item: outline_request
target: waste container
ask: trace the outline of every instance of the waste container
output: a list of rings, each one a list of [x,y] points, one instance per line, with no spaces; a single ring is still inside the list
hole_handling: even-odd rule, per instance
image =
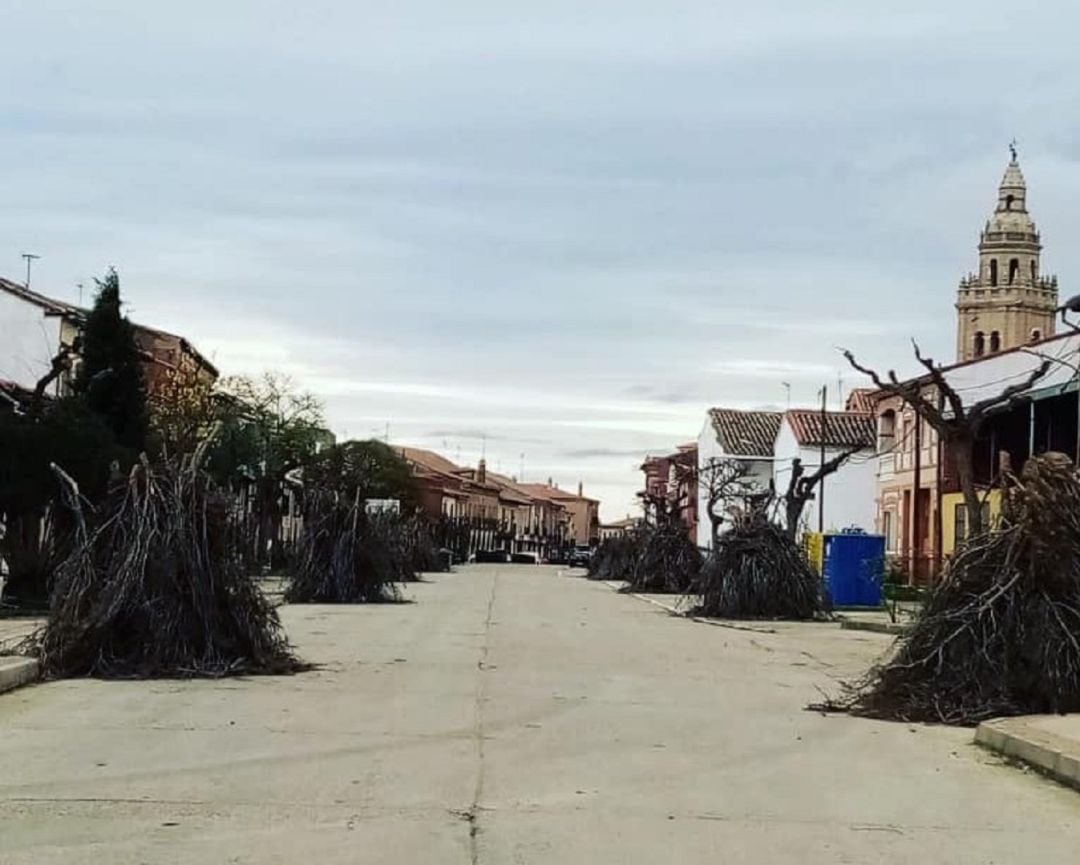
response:
[[[824,536],[824,575],[825,587],[834,606],[881,606],[882,576],[884,566],[885,536],[859,533],[831,533]]]

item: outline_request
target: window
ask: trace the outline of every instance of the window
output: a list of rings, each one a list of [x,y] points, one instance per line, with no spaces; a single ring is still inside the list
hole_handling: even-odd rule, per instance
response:
[[[1009,268],[1008,283],[1011,285],[1015,283],[1019,276],[1019,272],[1020,268],[1019,259],[1014,258],[1009,261]]]
[[[973,351],[974,357],[980,357],[984,355],[985,351],[985,340],[983,331],[979,331],[974,334],[973,345]]]
[[[885,453],[892,450],[895,441],[896,421],[896,415],[894,410],[886,410],[879,418],[878,443],[878,449],[879,453]]]
[[[1031,332],[1030,337],[1032,342],[1038,341],[1042,339],[1042,334],[1041,329],[1037,328],[1033,328]]]
[[[887,510],[882,513],[882,529],[885,540],[886,551],[891,552],[895,552],[896,548],[895,537],[895,530],[893,516],[893,512]]]
[[[1000,335],[998,331],[993,331],[990,336],[989,350],[991,354],[1000,351]]]
[[[991,259],[989,263],[989,277],[991,286],[997,286],[998,282],[998,264],[996,259]]]
[[[1030,272],[1032,284],[1033,283],[1037,282],[1037,265],[1034,259],[1030,263]]]
[[[1012,207],[1014,200],[1014,195],[1010,194],[1006,196],[1006,205],[1005,210],[1010,211]]]

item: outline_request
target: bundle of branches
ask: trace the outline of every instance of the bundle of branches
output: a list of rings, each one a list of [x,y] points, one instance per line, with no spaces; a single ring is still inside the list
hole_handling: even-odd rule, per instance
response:
[[[1008,491],[1000,529],[977,536],[959,551],[940,586],[933,593],[923,611],[888,661],[870,671],[864,680],[849,687],[846,697],[816,707],[878,718],[971,725],[996,716],[1080,711],[1080,479],[1067,457],[1058,453],[1029,459],[1019,481]]]
[[[588,571],[588,578],[598,580],[631,580],[644,550],[647,539],[647,532],[642,530],[628,532],[620,536],[607,539],[600,544],[590,561]]]
[[[409,548],[410,564],[413,574],[424,573],[445,572],[449,570],[449,563],[436,542],[432,527],[418,515],[404,521],[402,528],[405,534]]]
[[[702,605],[695,611],[698,615],[724,618],[811,619],[822,612],[821,578],[811,569],[803,552],[785,531],[760,513],[752,512],[738,519],[731,528],[720,536],[713,551],[705,561],[695,585],[696,590],[702,597]]]
[[[399,600],[395,583],[416,577],[410,565],[410,553],[397,521],[392,525],[389,515],[366,513],[364,503],[357,494],[349,498],[336,491],[309,489],[305,492],[303,531],[291,566],[285,600],[292,603],[375,603]]]
[[[232,502],[199,467],[201,454],[152,467],[144,460],[110,491],[95,513],[86,513],[74,482],[64,475],[68,500],[76,519],[76,544],[57,572],[49,615],[39,647],[44,673],[49,676],[182,677],[288,673],[303,667],[291,651],[273,607],[244,570],[236,541]]]
[[[629,577],[629,584],[625,590],[634,592],[681,593],[688,591],[696,579],[702,564],[702,556],[696,545],[691,541],[683,524],[677,520],[666,520],[648,532],[640,554]]]

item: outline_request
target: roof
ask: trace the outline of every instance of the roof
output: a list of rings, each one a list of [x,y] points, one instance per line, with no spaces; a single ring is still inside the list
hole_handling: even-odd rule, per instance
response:
[[[773,457],[775,440],[779,431],[782,413],[777,411],[763,411],[711,408],[709,414],[717,440],[727,454],[741,456]]]
[[[575,493],[544,484],[521,483],[518,486],[530,495],[555,503],[561,503],[574,500],[583,501],[599,504],[598,500],[584,496],[580,496]]]
[[[810,409],[791,409],[784,413],[798,443],[803,446],[819,446],[823,444],[827,447],[842,448],[875,448],[876,434],[873,414],[862,412],[825,412],[823,433],[823,417],[821,411]]]
[[[874,410],[876,389],[867,387],[853,389],[849,394],[845,403],[845,410],[864,413],[872,413]]]
[[[29,289],[25,286],[0,277],[0,289],[40,307],[45,310],[46,314],[75,316],[82,317],[86,315],[86,310],[69,303],[49,298]]]
[[[419,466],[439,472],[449,474],[454,474],[461,470],[461,467],[435,452],[420,448],[394,445],[393,448],[406,460]]]

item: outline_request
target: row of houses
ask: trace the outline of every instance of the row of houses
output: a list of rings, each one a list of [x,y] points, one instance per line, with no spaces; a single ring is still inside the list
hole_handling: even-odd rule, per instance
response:
[[[780,495],[786,490],[795,458],[810,472],[839,453],[849,457],[817,490],[802,518],[802,529],[859,530],[883,535],[887,554],[915,583],[931,579],[964,538],[970,524],[955,464],[934,430],[905,400],[886,389],[866,388],[850,393],[844,411],[710,408],[697,441],[678,447],[673,453],[645,459],[643,500],[678,515],[701,547],[710,546],[712,530],[708,519],[709,471],[718,465],[739,465],[758,492]],[[1076,299],[1059,307],[1057,277],[1041,273],[1042,239],[1027,208],[1027,188],[1014,151],[999,188],[997,205],[980,233],[978,270],[962,278],[956,294],[956,361],[905,381],[925,400],[951,414],[937,376],[954,392],[964,411],[1014,385],[1019,392],[988,415],[977,435],[974,450],[974,473],[984,517],[995,520],[1000,506],[1003,473],[1019,473],[1030,457],[1053,450],[1080,462],[1080,327],[1057,335],[1057,313],[1080,304]],[[1029,378],[1045,363],[1046,372],[1028,385]],[[735,498],[721,507],[738,506]]]
[[[581,482],[575,492],[562,489],[549,478],[546,484],[529,483],[489,470],[483,458],[475,468],[458,465],[438,453],[421,448],[397,445],[393,448],[410,464],[417,482],[422,510],[430,520],[462,521],[477,527],[470,540],[470,552],[498,549],[511,553],[530,553],[542,560],[554,558],[569,546],[592,546],[600,541],[599,501],[585,495]]]

